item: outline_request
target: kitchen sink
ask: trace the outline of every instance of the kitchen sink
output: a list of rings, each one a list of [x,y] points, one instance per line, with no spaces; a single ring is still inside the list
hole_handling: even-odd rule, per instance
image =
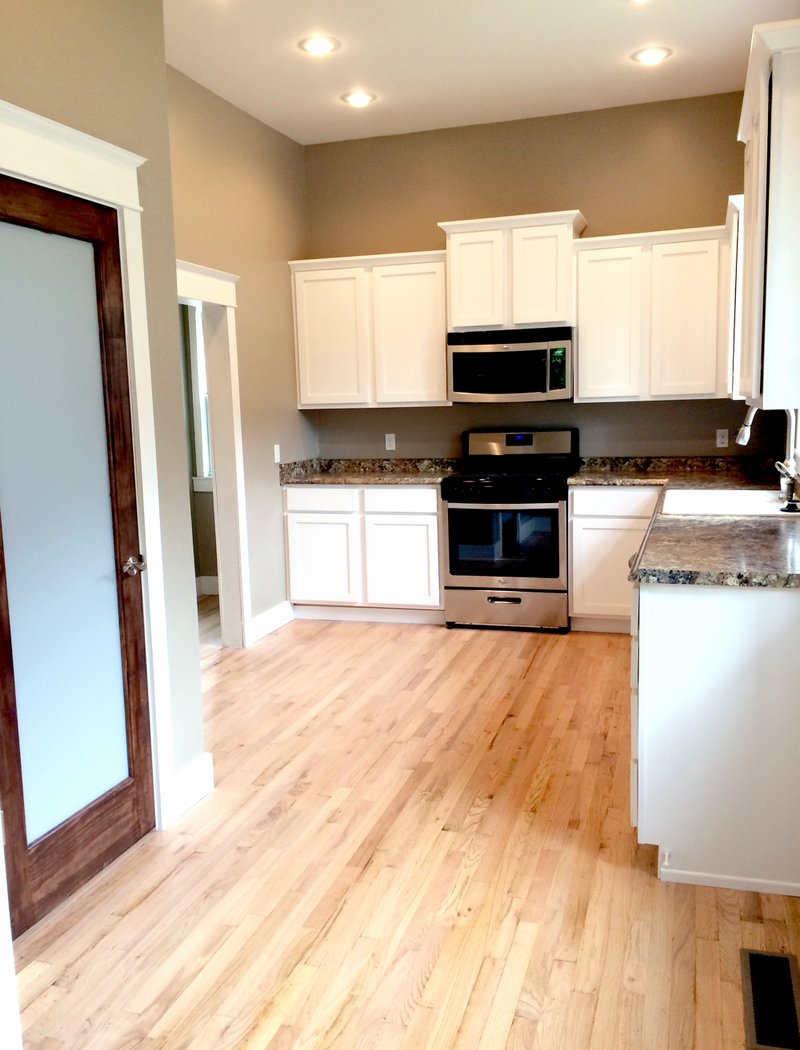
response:
[[[676,515],[701,515],[734,516],[765,515],[778,514],[784,503],[777,489],[676,489],[666,490],[661,513]]]

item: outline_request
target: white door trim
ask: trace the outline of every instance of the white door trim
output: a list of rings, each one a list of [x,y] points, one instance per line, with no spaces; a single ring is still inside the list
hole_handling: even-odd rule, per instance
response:
[[[177,260],[177,283],[179,301],[203,304],[203,326],[211,424],[212,457],[214,466],[213,493],[217,550],[221,633],[223,646],[241,647],[246,644],[246,627],[251,615],[249,560],[247,541],[245,493],[235,317],[237,276],[192,263]]]
[[[0,100],[0,173],[109,205],[118,211],[127,340],[140,533],[149,570],[143,575],[143,590],[157,826],[174,816],[185,792],[183,771],[175,769],[172,741],[173,733],[166,626],[167,618],[163,570],[155,426],[137,169],[145,158]],[[0,985],[0,1029],[3,1025],[7,989]],[[0,941],[10,940],[10,930],[0,914]]]

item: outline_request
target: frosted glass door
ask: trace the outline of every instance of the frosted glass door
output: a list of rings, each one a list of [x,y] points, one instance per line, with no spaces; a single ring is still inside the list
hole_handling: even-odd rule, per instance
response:
[[[86,242],[0,222],[0,518],[2,522],[26,822],[28,842],[36,840],[129,776],[117,582],[119,571],[114,554],[106,428],[98,324],[93,246]]]

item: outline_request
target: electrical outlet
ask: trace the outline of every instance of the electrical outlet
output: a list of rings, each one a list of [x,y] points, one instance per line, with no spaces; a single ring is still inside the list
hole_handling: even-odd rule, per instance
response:
[[[274,455],[274,462],[279,465],[281,461],[281,453],[280,444],[276,443],[273,447]]]
[[[729,430],[726,428],[718,428],[716,431],[716,448],[727,448],[729,445]]]
[[[396,451],[396,438],[394,433],[385,433],[385,451]]]

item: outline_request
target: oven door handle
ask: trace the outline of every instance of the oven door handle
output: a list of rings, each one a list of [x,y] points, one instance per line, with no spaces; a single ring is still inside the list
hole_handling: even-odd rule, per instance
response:
[[[473,503],[453,503],[444,501],[449,509],[462,510],[512,511],[519,510],[558,510],[560,506],[564,505],[566,501],[559,503],[513,503],[493,504],[481,503],[477,502]]]

